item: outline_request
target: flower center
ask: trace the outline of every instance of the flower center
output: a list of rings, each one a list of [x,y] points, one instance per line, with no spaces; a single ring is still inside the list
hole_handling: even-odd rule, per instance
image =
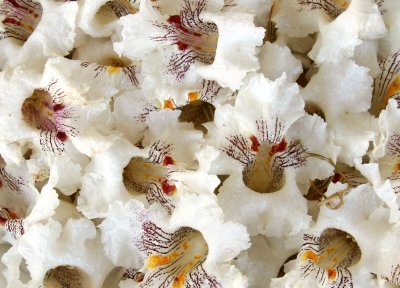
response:
[[[1,23],[5,26],[3,31],[0,30],[0,39],[11,38],[23,42],[25,42],[33,32],[37,26],[40,21],[42,14],[42,7],[40,3],[35,1],[27,0],[4,0],[0,6],[0,16],[5,16]]]
[[[319,270],[325,271],[328,281],[331,282],[336,281],[338,276],[338,270],[346,269],[358,263],[361,257],[361,251],[357,243],[351,235],[341,230],[331,228],[324,230],[320,237],[311,237],[307,238],[305,244],[303,244],[301,258],[304,261],[308,261],[309,264],[318,266]]]
[[[125,185],[130,192],[137,192],[145,194],[147,193],[150,187],[151,183],[159,183],[165,181],[166,177],[168,173],[167,168],[161,164],[151,162],[150,160],[138,157],[134,157],[124,169],[123,176],[123,180]],[[172,193],[173,188],[165,186],[166,193]],[[164,184],[167,185],[167,183]]]
[[[46,90],[42,89],[35,89],[32,95],[24,101],[21,108],[24,121],[30,126],[35,129],[40,130],[44,132],[54,132],[56,138],[62,142],[65,142],[68,138],[67,134],[63,130],[61,123],[63,115],[63,111],[65,107],[63,104],[54,104],[51,95]]]
[[[66,265],[61,266],[57,266],[56,268],[48,270],[45,275],[43,283],[44,288],[62,287],[81,288],[85,287],[85,278],[82,272],[77,268],[72,266]]]
[[[243,171],[243,180],[246,186],[255,191],[261,193],[270,193],[278,191],[284,186],[285,180],[284,169],[281,165],[281,163],[277,157],[279,152],[284,152],[287,146],[287,142],[283,139],[279,144],[263,143],[260,144],[255,136],[250,137],[252,143],[251,150],[258,152],[252,161],[246,165]]]
[[[151,272],[145,275],[144,285],[152,284],[158,287],[165,287],[161,284],[168,283],[172,283],[172,287],[175,288],[192,287],[190,285],[193,278],[197,276],[198,279],[205,278],[203,281],[210,281],[211,277],[207,275],[201,265],[206,259],[208,252],[208,246],[202,234],[198,231],[188,227],[183,227],[171,235],[160,230],[161,233],[165,233],[168,238],[170,238],[168,242],[168,248],[163,251],[158,251],[159,253],[153,253],[148,257],[146,265]],[[163,242],[161,243],[166,243],[164,237]]]

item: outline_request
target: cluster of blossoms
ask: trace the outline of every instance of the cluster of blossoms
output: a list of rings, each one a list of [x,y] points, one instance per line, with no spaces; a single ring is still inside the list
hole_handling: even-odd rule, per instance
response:
[[[345,288],[400,287],[400,162],[400,0],[7,0],[0,1],[0,288],[242,288],[310,288],[314,287]]]

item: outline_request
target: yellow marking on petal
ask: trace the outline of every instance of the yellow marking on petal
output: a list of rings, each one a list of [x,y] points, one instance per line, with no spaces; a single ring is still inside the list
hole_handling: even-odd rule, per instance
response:
[[[189,92],[188,95],[189,101],[195,101],[199,99],[199,93],[197,92]]]
[[[108,66],[107,68],[107,72],[111,75],[120,71],[121,67]]]
[[[386,92],[383,99],[382,107],[385,108],[390,98],[396,94],[400,92],[400,75],[397,75],[395,79],[390,83]]]
[[[306,260],[310,260],[315,263],[318,262],[319,258],[314,252],[310,251],[306,251],[302,256],[302,260],[304,261]]]
[[[149,256],[147,263],[147,267],[151,269],[153,269],[159,266],[162,266],[167,264],[177,257],[179,256],[179,254],[175,252],[170,255],[163,256],[161,255],[153,255]]]
[[[196,260],[200,260],[201,258],[201,256],[194,256],[195,261]]]
[[[163,108],[166,109],[173,109],[174,107],[173,101],[169,99],[168,100],[164,100]]]
[[[331,247],[328,247],[326,250],[326,252],[328,255],[335,251],[335,248]]]
[[[187,250],[189,248],[189,244],[187,241],[183,243],[182,246],[184,250]]]
[[[349,6],[349,2],[346,0],[336,0],[336,3],[342,8],[347,8]]]
[[[336,281],[337,273],[336,269],[332,268],[333,267],[328,267],[326,270],[328,278],[329,283],[330,282],[333,282],[335,279]]]
[[[180,288],[184,287],[185,279],[185,274],[186,273],[182,272],[176,277],[175,277],[172,288]]]

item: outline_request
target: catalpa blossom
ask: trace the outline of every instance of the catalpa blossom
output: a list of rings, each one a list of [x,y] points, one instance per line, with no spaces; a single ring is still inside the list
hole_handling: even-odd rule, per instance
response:
[[[215,80],[223,87],[228,87],[232,89],[237,89],[247,72],[255,71],[259,67],[255,52],[255,48],[261,44],[264,29],[255,27],[253,23],[254,15],[238,10],[217,11],[222,8],[221,1],[182,1],[181,6],[172,14],[164,15],[162,9],[158,10],[152,6],[150,1],[145,0],[140,2],[140,9],[137,14],[122,18],[119,23],[124,26],[121,32],[121,41],[114,44],[117,52],[131,59],[143,59],[152,52],[161,49],[161,54],[159,60],[165,76],[169,76],[172,81],[182,81],[187,74],[195,71],[208,80]],[[242,31],[241,36],[237,35],[237,31]],[[198,64],[198,69],[194,68],[194,64]]]
[[[75,21],[78,10],[78,4],[74,1],[61,2],[44,0],[43,1],[25,0],[4,0],[0,5],[0,45],[2,52],[0,58],[0,67],[7,65],[16,66],[30,63],[31,66],[39,65],[43,65],[49,57],[57,55],[64,56],[73,48],[74,40],[76,32]]]
[[[248,239],[243,227],[237,224],[222,221],[222,211],[210,197],[205,195],[189,196],[182,198],[182,204],[170,219],[154,205],[147,210],[138,202],[132,200],[123,206],[121,202],[116,202],[112,205],[108,215],[101,226],[106,241],[110,241],[118,245],[118,237],[112,235],[110,230],[125,238],[127,233],[131,234],[130,239],[135,246],[143,265],[140,270],[144,275],[140,282],[128,279],[122,282],[121,287],[146,287],[150,286],[167,287],[243,287],[246,280],[235,267],[228,263],[223,263],[232,259],[239,251],[248,247]],[[128,227],[115,226],[115,218],[122,213],[129,217]],[[204,220],[195,222],[193,218],[199,217]],[[196,199],[201,201],[201,205],[194,205]],[[214,221],[211,226],[209,221]]]
[[[103,217],[109,204],[117,200],[127,200],[133,197],[145,197],[149,204],[156,202],[171,213],[179,202],[179,198],[187,186],[197,177],[204,180],[206,184],[197,187],[197,193],[212,194],[219,181],[215,175],[209,175],[204,171],[197,171],[195,161],[201,162],[197,155],[202,143],[202,133],[193,129],[191,124],[178,122],[179,111],[164,110],[151,113],[147,121],[149,128],[141,144],[143,149],[134,146],[124,139],[116,140],[110,149],[93,157],[91,162],[86,169],[87,173],[83,177],[81,194],[78,200],[79,208],[88,218]],[[114,158],[112,165],[108,162]],[[163,125],[159,125],[161,118]],[[96,199],[91,198],[96,194]]]
[[[399,0],[0,0],[0,247],[0,287],[13,288],[129,288],[266,288],[270,287],[301,288],[384,288],[400,286],[399,223],[400,110],[399,105]]]
[[[273,82],[260,75],[255,75],[239,92],[234,107],[226,105],[217,108],[213,125],[207,125],[210,143],[215,143],[222,153],[214,163],[213,171],[219,174],[226,174],[230,175],[220,189],[219,202],[228,217],[246,225],[250,234],[265,233],[270,236],[280,237],[289,234],[295,234],[308,227],[311,219],[307,214],[307,205],[296,183],[296,177],[306,182],[311,179],[328,177],[332,172],[333,168],[327,161],[312,158],[317,155],[335,160],[337,149],[331,142],[329,135],[325,133],[326,126],[318,116],[304,116],[304,103],[299,94],[298,85],[287,83],[284,75]],[[280,219],[276,216],[284,212],[280,209],[290,209],[290,213],[297,216]],[[314,131],[318,131],[319,137],[310,138]],[[291,202],[293,206],[288,203],[288,198],[297,200]]]
[[[376,243],[380,243],[382,234],[390,228],[388,223],[389,211],[383,206],[383,202],[378,198],[369,184],[362,184],[345,196],[344,204],[340,209],[332,210],[326,207],[321,208],[317,221],[303,237],[303,241],[293,269],[282,278],[272,280],[271,287],[376,287],[377,283],[373,280],[372,273],[377,273],[378,267],[375,254]],[[327,196],[345,188],[346,184],[338,183],[329,185]]]

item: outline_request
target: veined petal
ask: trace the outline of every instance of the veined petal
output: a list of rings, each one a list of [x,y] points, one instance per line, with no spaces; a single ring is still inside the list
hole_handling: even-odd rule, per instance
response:
[[[137,12],[138,6],[135,0],[98,0],[94,1],[81,1],[78,19],[78,27],[88,34],[93,37],[106,37],[111,35],[119,19],[120,18]]]
[[[10,24],[11,34],[8,38],[0,41],[6,53],[1,55],[6,57],[0,61],[14,67],[18,65],[30,63],[31,66],[43,65],[49,57],[56,55],[62,56],[67,55],[74,45],[75,29],[75,20],[78,10],[78,4],[72,1],[62,2],[57,2],[45,0],[39,1],[39,3],[29,0],[20,1],[16,2],[7,0],[3,5],[17,12],[9,12],[10,19],[14,19]],[[31,35],[20,35],[19,31],[31,32]],[[15,19],[19,17],[18,15],[23,15],[22,19]],[[21,41],[27,41],[21,43],[20,36],[23,36]],[[41,16],[40,21],[38,21],[40,14]],[[26,25],[32,26],[27,28]]]

